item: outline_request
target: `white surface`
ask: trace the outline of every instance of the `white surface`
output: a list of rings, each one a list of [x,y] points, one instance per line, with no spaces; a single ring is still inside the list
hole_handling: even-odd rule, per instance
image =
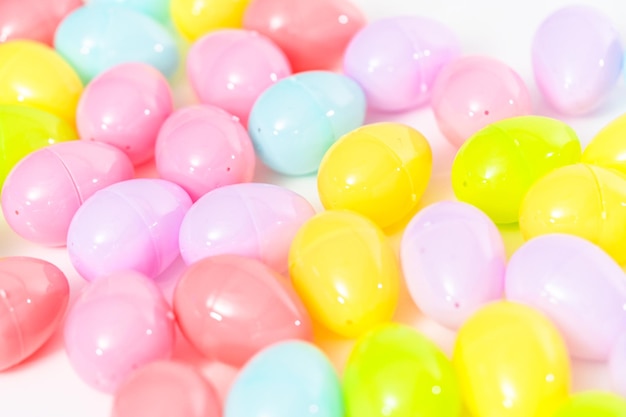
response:
[[[450,0],[428,1],[406,0],[352,0],[360,6],[371,20],[381,17],[404,14],[417,14],[439,19],[451,27],[461,38],[465,54],[484,54],[500,59],[518,71],[529,87],[534,99],[535,113],[554,116],[543,104],[537,94],[531,71],[530,44],[535,28],[548,13],[570,2],[555,0],[504,1],[500,0]],[[64,353],[60,329],[49,342],[27,362],[0,374],[0,417],[108,417],[112,397],[98,392],[85,385],[74,373]],[[425,204],[450,196],[449,171],[454,151],[445,141],[437,129],[430,109],[424,109],[400,115],[369,115],[367,122],[386,120],[406,122],[419,130],[431,141],[435,158],[433,178],[421,204]],[[34,246],[17,237],[0,217],[0,257],[19,255],[35,256],[51,261],[63,270],[71,281],[73,300],[84,283],[72,267],[64,249],[47,249]],[[578,133],[584,145],[610,120],[626,111],[626,92],[622,80],[612,96],[600,110],[586,117],[565,119]],[[449,354],[454,340],[454,334],[423,318],[404,294],[396,318],[399,322],[412,323],[434,339]],[[224,394],[236,370],[209,363],[196,355],[180,336],[174,358],[196,362],[210,379],[217,382],[219,391]],[[576,362],[574,370],[574,389],[611,388],[605,365]],[[298,178],[284,178],[260,169],[255,181],[273,182],[296,190],[320,209],[314,177]],[[626,35],[626,3],[621,0],[596,0],[583,2],[595,5],[614,18],[617,29]],[[347,341],[326,337],[319,341],[340,370],[351,343]],[[179,261],[159,279],[170,289],[172,281],[183,268]],[[515,230],[504,231],[510,251],[521,241]],[[185,86],[177,86],[177,106],[188,103]],[[398,236],[391,236],[396,245]]]

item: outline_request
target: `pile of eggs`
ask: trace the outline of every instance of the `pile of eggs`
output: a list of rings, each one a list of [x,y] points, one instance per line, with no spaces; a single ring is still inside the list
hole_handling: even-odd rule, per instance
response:
[[[536,85],[552,117],[535,113],[527,84],[514,69],[494,57],[464,55],[460,37],[443,23],[423,16],[399,16],[370,21],[348,0],[95,0],[4,0],[0,5],[0,171],[2,213],[9,232],[32,244],[64,252],[72,266],[66,270],[25,253],[0,259],[0,378],[8,378],[59,331],[71,369],[90,387],[111,396],[110,416],[263,417],[320,416],[332,417],[427,416],[617,417],[626,415],[626,245],[626,114],[602,128],[586,147],[565,120],[588,115],[604,104],[622,72],[623,44],[610,18],[590,6],[566,6],[548,15],[536,29],[530,53]],[[423,198],[432,182],[434,159],[431,143],[414,125],[369,119],[422,108],[431,108],[439,131],[456,151],[449,178],[455,199],[424,204]],[[406,297],[422,314],[457,335],[451,357],[415,327],[395,322],[401,300]],[[607,363],[615,393],[571,390],[572,359]],[[221,363],[237,371],[231,385],[220,387],[195,363],[184,361],[175,348],[182,337],[206,363]],[[286,187],[258,180],[264,176],[315,179],[320,205]],[[324,340],[350,339],[351,352],[338,370],[329,357]],[[508,254],[501,230],[518,227],[524,241]],[[193,97],[178,98],[179,86],[186,83]],[[176,275],[168,290],[162,277]],[[72,275],[83,277],[80,285],[66,278]]]

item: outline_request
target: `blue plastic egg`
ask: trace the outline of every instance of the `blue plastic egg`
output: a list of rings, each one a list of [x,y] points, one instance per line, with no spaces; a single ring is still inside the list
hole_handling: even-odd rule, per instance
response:
[[[253,107],[249,118],[248,129],[257,153],[263,162],[273,170],[286,175],[305,175],[315,173],[318,169],[322,158],[330,146],[341,136],[362,125],[365,117],[366,107],[365,95],[356,82],[345,76],[325,71],[310,71],[288,77],[271,86],[258,98]]]
[[[324,354],[312,344],[301,341],[286,341],[272,345],[258,353],[244,366],[235,380],[225,402],[224,417],[343,417],[345,413],[341,386],[335,370]]]
[[[141,62],[154,66],[167,77],[171,76],[177,69],[179,61],[178,49],[174,38],[167,28],[151,18],[130,8],[118,5],[94,4],[78,8],[63,20],[56,31],[54,44],[56,49],[74,68],[84,82],[89,82],[93,77],[118,64],[129,62]]]
[[[129,8],[151,17],[163,23],[168,23],[170,20],[170,11],[169,0],[89,0],[89,5],[118,5]]]

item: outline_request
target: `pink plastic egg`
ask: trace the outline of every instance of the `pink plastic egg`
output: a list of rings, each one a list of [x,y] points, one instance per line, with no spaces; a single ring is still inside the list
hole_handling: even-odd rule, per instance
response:
[[[234,255],[222,255],[202,259],[190,266],[181,278],[176,288],[174,296],[174,308],[180,328],[189,341],[205,356],[235,366],[241,366],[256,353],[267,346],[283,340],[295,339],[312,340],[312,323],[305,308],[295,292],[286,280],[268,267],[257,260]]]
[[[64,315],[69,298],[69,284],[63,272],[47,261],[26,257],[0,258],[0,371],[7,369],[23,361],[40,348],[56,330]]]
[[[66,319],[64,330],[65,349],[71,364],[78,375],[91,386],[102,391],[112,393],[136,369],[150,362],[169,358],[173,351],[175,332],[175,322],[173,313],[156,285],[143,275],[131,271],[127,271],[104,277],[89,284],[71,308]]]
[[[85,89],[77,107],[77,125],[81,139],[107,143],[117,147],[126,153],[135,165],[145,162],[153,157],[155,143],[160,127],[172,111],[173,105],[172,95],[168,82],[160,72],[148,64],[134,62],[119,65],[105,71],[90,82]]]
[[[506,297],[510,300],[526,304],[542,312],[552,320],[563,336],[573,357],[589,360],[606,360],[618,337],[626,328],[626,277],[618,264],[604,251],[589,241],[573,235],[557,234],[548,234],[531,239],[516,251],[511,258],[507,267],[505,285]]]
[[[535,79],[539,90],[548,104],[563,114],[580,115],[594,110],[606,97],[615,86],[621,73],[623,57],[623,48],[619,32],[613,25],[610,18],[589,5],[571,5],[555,11],[543,21],[535,33],[532,45],[532,62]]]
[[[190,83],[201,102],[217,106],[237,116],[243,125],[247,125],[248,116],[254,102],[265,89],[280,79],[291,75],[291,67],[284,53],[268,38],[256,32],[243,30],[223,30],[210,33],[194,43],[187,56],[187,72]]]
[[[199,371],[187,365],[172,361],[157,361],[146,365],[131,374],[119,387],[116,392],[110,417],[119,417],[161,416],[173,417],[221,417],[220,401],[214,388],[202,375]]]
[[[208,256],[223,254],[235,254],[258,259],[280,273],[287,271],[287,261],[290,245],[297,231],[304,222],[314,215],[315,211],[308,201],[298,194],[288,189],[275,185],[254,183],[226,186],[210,192],[198,200],[189,210],[182,223],[180,231],[180,250],[185,263],[190,264]]]
[[[247,8],[244,17],[244,27],[258,32],[270,38],[284,51],[292,65],[294,72],[300,72],[310,70],[333,70],[339,63],[347,45],[356,32],[364,26],[366,22],[365,17],[359,9],[348,0],[252,0]]]
[[[86,279],[90,281],[113,272],[125,270],[134,270],[153,278],[165,270],[176,258],[179,254],[177,237],[182,220],[192,203],[190,198],[182,188],[166,180],[141,178],[125,181],[107,187],[97,192],[78,209],[69,227],[67,246],[70,259],[77,271]]]
[[[46,44],[52,46],[55,31],[61,20],[73,10],[83,5],[83,0],[2,0],[0,3],[0,43],[10,40],[19,39],[28,39],[41,42]]]
[[[500,61],[488,57],[472,56],[461,58],[452,62],[441,70],[433,86],[432,106],[439,129],[453,145],[459,147],[472,135],[487,125],[500,120],[517,116],[531,114],[531,99],[525,83],[515,71]]]
[[[345,51],[343,66],[345,74],[355,80],[363,89],[367,97],[368,107],[382,111],[394,112],[408,110],[424,104],[430,100],[432,87],[441,68],[460,54],[460,44],[454,33],[440,22],[423,17],[411,16],[401,16],[381,19],[370,23],[355,35]]]
[[[468,204],[459,202],[444,201],[433,204],[421,210],[408,224],[402,238],[400,255],[404,275],[411,297],[421,311],[443,325],[453,329],[460,327],[466,319],[484,304],[502,298],[506,256],[503,240],[496,226],[488,216],[478,209]]]
[[[72,141],[55,144],[32,153],[20,161],[9,174],[2,190],[2,211],[9,226],[19,235],[28,240],[42,245],[57,246],[66,245],[67,233],[72,218],[81,204],[95,192],[115,183],[133,178],[134,172],[132,163],[124,153],[116,148],[105,144],[80,141]]]
[[[188,107],[177,111],[168,118],[160,130],[156,144],[155,158],[157,171],[161,177],[176,183],[185,189],[194,201],[213,189],[232,184],[251,181],[254,175],[255,163],[255,155],[253,145],[247,132],[235,117],[217,107],[202,105]]]

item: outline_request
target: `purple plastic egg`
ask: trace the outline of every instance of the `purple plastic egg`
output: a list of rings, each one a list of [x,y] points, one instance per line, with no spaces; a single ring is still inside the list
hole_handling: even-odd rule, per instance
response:
[[[408,110],[424,104],[430,99],[432,86],[441,68],[460,55],[461,50],[459,42],[454,33],[440,22],[424,17],[404,16],[387,18],[371,22],[357,33],[351,41],[345,52],[343,65],[345,74],[355,80],[364,89],[369,107],[379,110],[392,112]]]
[[[561,8],[546,18],[536,31],[532,46],[532,59],[534,74],[539,90],[548,104],[561,113],[571,115],[585,114],[595,109],[613,88],[618,80],[622,66],[622,45],[619,34],[609,18],[591,6],[581,5],[575,5]]]
[[[91,386],[104,392],[113,393],[122,382],[135,370],[148,363],[159,360],[169,359],[172,355],[175,338],[175,322],[173,312],[156,285],[146,277],[133,271],[125,271],[104,277],[89,284],[70,310],[66,319],[64,330],[65,349],[71,364],[78,375]]]
[[[189,265],[208,256],[227,254],[241,255],[257,259],[281,273],[287,271],[287,261],[290,245],[297,231],[304,222],[315,214],[315,210],[305,198],[290,190],[276,185],[256,183],[250,183],[226,186],[210,192],[195,202],[183,220],[180,231],[180,250],[184,261]]]
[[[511,258],[507,267],[505,282],[505,293],[509,300],[526,304],[542,312],[549,317],[558,328],[563,336],[573,357],[589,360],[606,360],[619,335],[626,329],[626,277],[618,264],[598,246],[580,237],[562,234],[548,234],[531,239],[516,251]]]
[[[67,246],[70,259],[77,271],[86,279],[90,281],[117,271],[133,270],[153,278],[165,270],[176,258],[179,254],[177,237],[182,220],[192,203],[191,199],[181,187],[167,180],[142,178],[121,182],[98,191],[81,206],[72,220],[68,232]]]
[[[97,191],[108,186],[134,177],[134,169],[130,160],[120,149],[101,143],[78,141],[71,141],[54,144],[29,154],[14,167],[5,181],[2,192],[2,208],[6,221],[17,234],[31,242],[51,246],[62,246],[66,244],[69,225],[74,215],[82,203]]]
[[[474,206],[460,202],[444,201],[430,205],[419,212],[408,224],[403,234],[400,253],[403,272],[411,297],[422,312],[448,328],[457,329],[473,312],[486,303],[502,298],[506,256],[502,238],[496,226],[488,216]]]
[[[207,105],[199,105],[184,108],[177,111],[168,118],[162,127],[157,138],[155,155],[156,167],[161,178],[175,182],[186,190],[194,201],[213,189],[232,184],[251,181],[254,175],[255,163],[254,149],[248,133],[234,116],[219,108]]]
[[[609,359],[609,372],[613,388],[619,395],[626,397],[626,328],[624,331],[615,343],[611,351]]]

